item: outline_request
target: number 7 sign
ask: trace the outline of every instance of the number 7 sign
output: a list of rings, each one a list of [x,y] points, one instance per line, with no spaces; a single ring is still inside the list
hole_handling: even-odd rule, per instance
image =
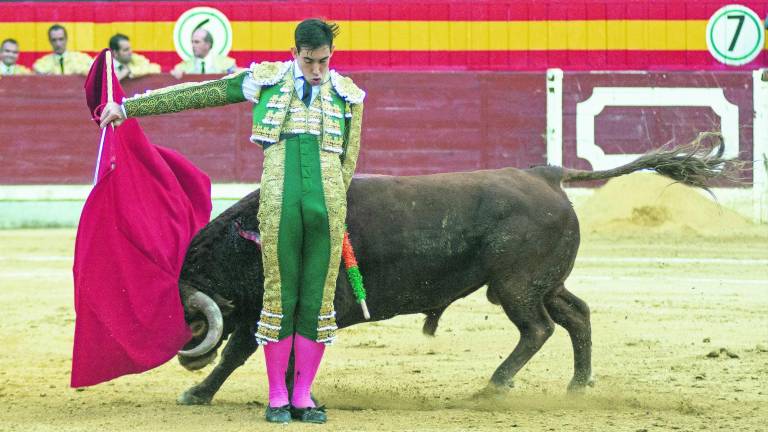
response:
[[[763,50],[765,42],[764,24],[758,15],[749,8],[739,5],[727,5],[716,11],[709,20],[706,30],[706,40],[708,49],[714,58],[727,65],[736,66],[747,64],[756,58]]]

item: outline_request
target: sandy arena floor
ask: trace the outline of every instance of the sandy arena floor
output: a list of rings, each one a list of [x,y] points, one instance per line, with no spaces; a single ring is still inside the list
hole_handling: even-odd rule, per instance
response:
[[[768,414],[768,245],[765,237],[696,239],[665,236],[650,240],[592,236],[586,239],[568,287],[592,306],[595,387],[579,398],[564,395],[572,370],[572,353],[567,334],[561,327],[516,379],[516,389],[505,398],[492,400],[474,398],[519,337],[516,330],[499,308],[488,303],[483,290],[449,308],[434,339],[420,335],[422,316],[406,316],[343,330],[339,343],[330,349],[314,391],[329,408],[330,422],[324,426],[292,424],[291,429],[400,431],[405,430],[600,430],[623,431],[686,430],[765,430]],[[3,308],[0,366],[0,431],[247,431],[276,429],[262,420],[267,387],[261,351],[229,379],[210,406],[178,406],[175,397],[206,375],[211,367],[197,373],[186,372],[174,361],[152,371],[79,391],[68,388],[74,318],[71,270],[74,230],[0,230],[0,303]],[[715,350],[717,358],[706,356]]]

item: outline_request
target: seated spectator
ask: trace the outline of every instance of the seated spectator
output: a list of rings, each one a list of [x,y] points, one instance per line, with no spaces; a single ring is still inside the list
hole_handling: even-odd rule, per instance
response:
[[[24,66],[17,63],[19,52],[19,46],[17,41],[9,38],[4,40],[0,46],[0,75],[28,75],[32,73],[31,70]]]
[[[67,33],[65,28],[58,24],[53,24],[48,31],[48,36],[53,52],[38,59],[33,66],[34,71],[39,74],[52,75],[87,75],[93,60],[89,55],[81,52],[71,51],[67,51]]]
[[[206,30],[201,28],[194,31],[191,39],[194,58],[178,63],[170,73],[179,80],[184,74],[218,74],[231,73],[237,70],[236,62],[233,58],[216,54],[210,51],[213,45],[213,39],[210,33]]]
[[[122,34],[118,33],[109,39],[109,47],[112,53],[113,60],[117,77],[120,81],[126,78],[135,78],[150,74],[156,74],[160,73],[161,69],[159,65],[151,62],[145,57],[132,51],[131,45],[128,37]]]

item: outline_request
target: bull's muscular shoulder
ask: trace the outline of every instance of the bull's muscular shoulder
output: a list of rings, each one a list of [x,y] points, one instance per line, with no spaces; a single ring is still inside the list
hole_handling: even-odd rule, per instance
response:
[[[265,62],[258,63],[252,63],[249,68],[252,76],[256,83],[257,84],[263,86],[269,86],[274,85],[280,82],[292,64],[292,61],[280,62]]]
[[[331,83],[337,94],[350,104],[358,104],[362,103],[366,95],[365,91],[361,89],[349,78],[338,74],[335,70],[331,70],[330,75]]]

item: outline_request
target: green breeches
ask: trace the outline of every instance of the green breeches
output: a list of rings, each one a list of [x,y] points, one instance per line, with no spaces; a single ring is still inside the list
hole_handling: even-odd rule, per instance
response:
[[[335,337],[336,327],[333,299],[340,261],[346,211],[346,196],[338,154],[321,151],[316,135],[300,134],[272,146],[265,151],[264,170],[262,178],[258,219],[262,241],[262,253],[264,269],[264,302],[256,334],[257,341],[262,344],[279,340],[296,333],[317,342],[331,343]]]

